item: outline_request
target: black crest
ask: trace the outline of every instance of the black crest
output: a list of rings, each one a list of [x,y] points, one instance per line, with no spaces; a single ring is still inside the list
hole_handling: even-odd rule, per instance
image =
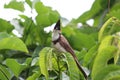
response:
[[[56,24],[54,28],[56,30],[60,30],[60,19],[59,19]]]

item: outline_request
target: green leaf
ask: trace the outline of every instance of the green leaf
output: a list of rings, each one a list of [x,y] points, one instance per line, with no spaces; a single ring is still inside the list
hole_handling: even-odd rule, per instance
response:
[[[112,72],[108,75],[107,76],[105,79],[106,80],[119,80],[120,78],[119,74],[120,76],[120,69]]]
[[[120,1],[116,3],[111,7],[111,8],[110,12],[119,10],[120,8],[120,4],[119,6],[120,2]]]
[[[30,7],[32,8],[32,4],[31,0],[25,0]]]
[[[89,31],[89,34],[88,32],[84,33],[86,32],[80,32],[83,30],[79,30],[75,28],[69,26],[68,28],[68,26],[62,29],[63,33],[64,35],[65,33],[65,36],[68,40],[74,49],[75,48],[77,50],[81,50],[83,48],[89,49],[90,48],[96,44],[95,36],[93,35],[92,34],[93,33]],[[92,30],[94,31],[93,28]],[[96,33],[95,35],[97,35]],[[92,37],[94,36],[94,38]],[[71,39],[71,37],[72,37],[72,38]],[[91,34],[90,34],[90,33],[91,33]]]
[[[6,65],[9,67],[16,77],[20,76],[19,75],[22,71],[23,70],[28,66],[25,64],[23,65],[19,63],[14,59],[7,59],[6,61]]]
[[[4,38],[0,40],[0,49],[9,49],[21,51],[28,53],[28,51],[25,45],[22,41],[23,40],[18,39],[20,38],[14,37],[7,37],[9,38]]]
[[[114,58],[114,54],[116,51],[116,47],[114,46],[110,46],[110,45],[103,48],[100,49],[99,47],[99,51],[95,59],[93,66],[92,72],[92,76],[93,80],[94,80],[94,78],[97,74],[98,73],[106,66],[107,66],[108,59],[109,61],[113,56]]]
[[[120,19],[120,14],[119,16],[120,10],[119,8],[118,10],[114,11],[116,10],[109,12],[111,13],[107,14],[107,18],[110,17],[114,16],[115,17],[119,19]]]
[[[86,54],[84,58],[83,66],[84,64],[84,66],[88,66],[88,67],[92,68],[92,65],[94,61],[95,57],[97,53],[98,47],[98,45],[93,46],[90,50],[89,48],[89,50]]]
[[[77,57],[78,60],[82,62],[83,59],[87,52],[87,50],[85,49],[80,50],[82,51],[75,51],[75,53]]]
[[[36,10],[38,14],[36,17],[37,24],[43,27],[48,26],[49,26],[57,21],[59,17],[59,13],[58,12],[51,9],[50,7],[44,6],[42,2],[36,2],[35,7]]]
[[[116,17],[112,17],[106,21],[103,25],[98,34],[98,40],[101,41],[104,37],[108,35],[115,34],[115,33],[120,31],[119,25],[120,23],[120,19],[119,21]]]
[[[65,53],[66,59],[68,60],[66,60],[68,67],[69,74],[70,80],[80,80],[81,78],[80,77],[80,73],[75,61],[70,53]]]
[[[103,51],[101,50],[111,45],[114,37],[110,35],[108,36],[107,36],[102,40],[98,50],[98,52]]]
[[[115,36],[113,43],[117,46],[118,49],[117,49],[117,52],[115,53],[115,56],[114,56],[114,63],[117,64],[117,62],[119,62],[119,58],[120,58],[120,40],[119,40],[119,36]],[[117,42],[117,43],[116,43]],[[117,44],[117,45],[116,44]]]
[[[36,31],[36,26],[31,18],[29,18],[23,15],[24,16],[20,16],[23,17],[25,20],[24,24],[23,22],[24,30],[23,40],[27,46],[35,44],[36,40],[37,37],[39,37],[35,35],[39,32]]]
[[[86,34],[80,32],[76,32],[76,35],[72,37],[72,39],[71,40],[75,43],[71,46],[75,47],[75,48],[80,50],[80,46],[82,48],[87,48],[88,49],[92,47],[94,44],[95,46],[95,40],[92,38],[93,37]],[[81,37],[78,37],[79,36]]]
[[[31,58],[27,58],[25,62],[26,63],[21,64],[19,63],[14,59],[7,59],[6,61],[6,65],[9,67],[16,77],[18,77],[21,72],[25,69],[27,68],[30,63],[32,59]]]
[[[10,35],[5,32],[0,32],[0,40],[6,38],[10,37],[12,35]]]
[[[10,73],[4,66],[0,65],[0,80],[10,80],[11,76]]]
[[[104,68],[98,73],[97,74],[94,78],[93,80],[119,80],[120,79],[119,74],[120,76],[120,66],[114,65],[110,65],[106,67],[102,67]]]
[[[14,29],[13,25],[12,25],[8,22],[6,20],[0,19],[0,32],[3,32],[4,31],[9,33]]]
[[[2,53],[1,55],[0,53],[0,64],[3,60],[4,62],[4,58],[5,58]]]
[[[101,19],[102,13],[100,16],[96,16],[94,19],[94,23],[93,26],[96,27],[101,27],[102,25],[103,19]]]
[[[101,15],[101,11],[105,10],[107,5],[108,5],[108,1],[106,0],[95,0],[95,1],[92,6],[90,10],[88,11],[87,11],[77,19],[74,21],[77,23],[81,22],[84,23],[91,18],[93,18],[99,15],[99,12]],[[104,3],[104,4],[103,5],[103,3]]]
[[[102,40],[104,36],[108,35],[109,34],[105,33],[105,30],[108,26],[111,21],[112,23],[113,18],[111,18],[107,20],[103,25],[99,32],[98,36],[98,40],[101,41]],[[108,31],[108,30],[107,29],[107,31]]]
[[[21,19],[27,20],[28,19],[29,20],[27,16],[22,14],[20,14],[19,17],[23,18]]]
[[[53,11],[52,9],[49,13],[49,19],[52,24],[56,22],[58,19],[60,15],[59,14],[56,10]]]
[[[26,80],[35,80],[39,79],[41,74],[40,69],[38,66],[33,69],[32,70],[31,74],[32,73],[33,74],[29,76],[29,78],[28,76]]]
[[[36,57],[32,60],[31,65],[32,66],[34,66],[38,65],[39,57]]]
[[[49,58],[52,53],[52,49],[48,47],[46,47],[42,49],[39,54],[39,64],[41,72],[41,74],[43,74],[45,76],[46,80],[48,80],[49,75],[48,72],[48,68],[49,66],[50,68],[49,63],[51,63],[51,61],[49,61]]]
[[[24,4],[21,0],[21,2],[17,2],[16,0],[12,0],[9,4],[6,5],[5,3],[4,8],[10,8],[24,12],[22,11],[26,10],[24,8]]]
[[[25,62],[22,64],[26,64],[29,65],[31,63],[32,59],[33,58],[27,58]]]
[[[41,15],[37,15],[36,18],[37,24],[41,26],[49,26],[51,23],[49,19],[49,18],[48,14],[39,14]]]
[[[59,71],[58,62],[56,58],[52,58],[52,66],[54,70]]]
[[[40,71],[37,71],[35,72],[30,76],[26,79],[29,80],[37,80],[35,79],[39,78],[40,74],[41,75]]]
[[[118,18],[119,20],[120,18],[120,14],[119,16],[120,8],[120,2],[116,2],[110,9],[110,10],[106,17],[107,18],[113,17],[113,16]],[[111,1],[111,3],[112,3],[112,2]]]
[[[35,8],[38,14],[42,14],[46,13],[47,14],[51,8],[49,7],[44,6],[42,2],[38,2],[35,4]]]
[[[106,36],[101,42],[101,43],[98,49],[98,53],[94,61],[92,72],[92,76],[93,80],[94,80],[94,78],[97,74],[98,73],[102,70],[100,69],[103,69],[103,67],[107,66],[108,60],[110,60],[113,56],[114,58],[114,54],[117,50],[117,48],[116,47],[111,45],[113,40],[113,36]]]

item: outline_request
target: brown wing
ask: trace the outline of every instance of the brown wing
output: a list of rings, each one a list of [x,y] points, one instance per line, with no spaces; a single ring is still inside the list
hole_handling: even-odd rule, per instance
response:
[[[71,54],[73,57],[79,69],[83,74],[86,79],[87,80],[87,75],[86,74],[79,63],[79,61],[78,61],[76,56],[72,48],[68,42],[65,38],[65,37],[61,35],[60,38],[59,43],[60,43],[63,48],[64,46],[64,48],[67,52],[71,53]]]
[[[60,43],[63,48],[64,46],[64,48],[67,52],[72,53],[70,54],[74,57],[76,57],[72,48],[68,42],[65,38],[65,37],[61,35],[60,38],[59,43]]]

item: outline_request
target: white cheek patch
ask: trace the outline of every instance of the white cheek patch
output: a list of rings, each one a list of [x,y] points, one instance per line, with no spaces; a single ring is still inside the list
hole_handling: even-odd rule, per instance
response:
[[[60,35],[59,34],[57,31],[53,31],[52,36],[52,41],[54,41],[58,39]]]

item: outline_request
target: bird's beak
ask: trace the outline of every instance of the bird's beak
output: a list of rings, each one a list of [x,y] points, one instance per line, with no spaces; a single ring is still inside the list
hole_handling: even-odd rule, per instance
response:
[[[59,19],[56,24],[54,28],[54,30],[60,30],[60,19]]]

